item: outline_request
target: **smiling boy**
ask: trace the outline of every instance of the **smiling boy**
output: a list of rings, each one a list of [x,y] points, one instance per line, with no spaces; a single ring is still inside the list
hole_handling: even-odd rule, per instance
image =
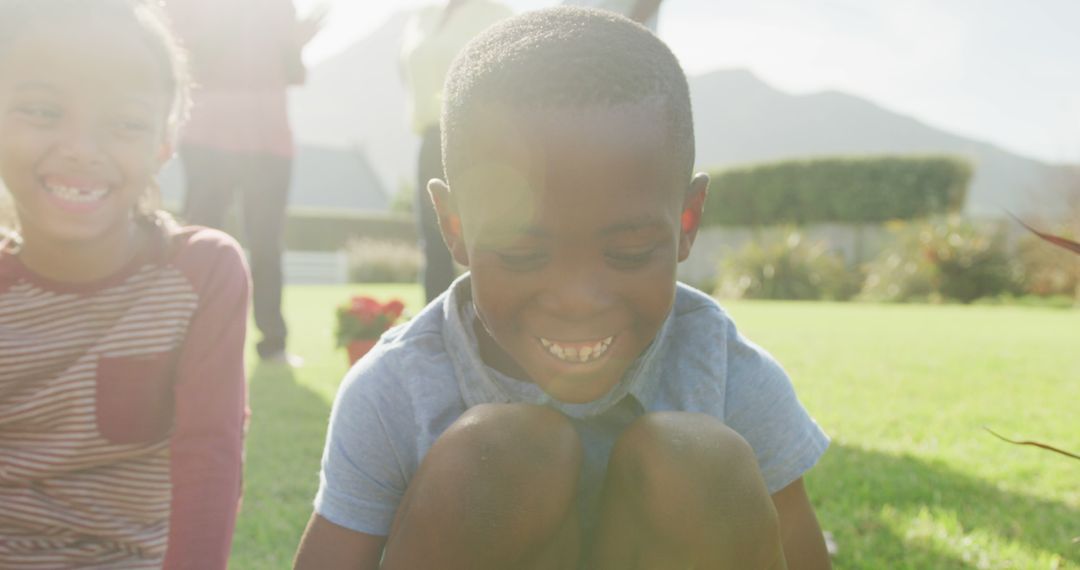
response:
[[[693,175],[693,129],[686,78],[671,52],[647,30],[617,15],[566,7],[520,15],[493,28],[467,46],[448,76],[443,114],[445,180],[429,184],[446,241],[455,259],[471,271],[411,322],[388,333],[373,352],[350,371],[334,404],[314,515],[298,552],[297,568],[519,569],[828,568],[824,542],[801,478],[827,448],[828,440],[799,403],[788,378],[771,357],[737,333],[731,320],[711,298],[676,283],[676,265],[690,254],[709,183],[704,174]]]

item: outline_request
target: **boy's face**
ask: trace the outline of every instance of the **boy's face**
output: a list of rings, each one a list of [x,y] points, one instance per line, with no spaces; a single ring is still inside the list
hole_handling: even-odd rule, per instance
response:
[[[581,403],[600,398],[617,384],[634,360],[649,346],[668,314],[674,298],[676,265],[690,253],[708,181],[702,174],[688,185],[684,162],[673,155],[667,119],[657,102],[610,107],[533,110],[494,113],[467,136],[471,159],[454,174],[452,191],[437,181],[431,185],[445,236],[457,260],[471,269],[473,298],[483,326],[476,328],[484,361],[507,374],[531,380],[560,402]]]

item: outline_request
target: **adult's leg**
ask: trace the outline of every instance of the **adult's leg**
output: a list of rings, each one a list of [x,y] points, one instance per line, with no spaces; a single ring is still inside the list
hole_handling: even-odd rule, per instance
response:
[[[491,405],[472,407],[439,437],[424,459],[403,497],[387,540],[381,569],[386,570],[507,570],[574,570],[577,566],[579,547],[579,526],[575,499],[582,458],[581,444],[571,423],[558,412],[547,408],[517,404]]]
[[[444,178],[441,151],[441,137],[438,127],[426,130],[422,137],[418,163],[418,173],[414,204],[418,228],[419,243],[424,259],[424,266],[422,270],[422,282],[424,286],[426,298],[428,303],[447,289],[454,278],[454,267],[452,257],[440,233],[436,214],[427,190],[427,182],[433,178]]]
[[[232,203],[237,181],[235,164],[230,154],[205,147],[192,145],[182,145],[179,150],[185,178],[185,190],[182,216],[187,223],[221,229],[225,223],[226,217]]]
[[[597,536],[592,549],[589,568],[599,570],[655,570],[695,568],[701,570],[774,570],[787,568],[783,556],[777,515],[750,447],[739,435],[710,416],[681,412],[670,412],[644,415],[625,429],[614,446],[609,462]]]
[[[253,301],[255,324],[263,336],[257,345],[258,354],[264,358],[283,352],[286,345],[287,327],[281,310],[283,279],[282,258],[284,246],[284,230],[289,189],[291,181],[292,163],[291,158],[262,154],[244,156],[243,161],[243,178],[241,182],[243,194],[243,214],[247,245],[249,249],[253,289]]]

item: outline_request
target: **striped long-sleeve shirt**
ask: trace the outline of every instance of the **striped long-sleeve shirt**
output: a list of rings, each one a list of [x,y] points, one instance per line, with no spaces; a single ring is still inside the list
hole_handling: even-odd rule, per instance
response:
[[[94,283],[70,284],[50,281],[32,273],[12,253],[0,253],[0,568],[30,569],[84,567],[218,569],[226,565],[240,492],[242,431],[245,415],[245,388],[242,355],[247,314],[248,282],[246,266],[236,242],[221,232],[187,227],[138,257],[117,274]]]

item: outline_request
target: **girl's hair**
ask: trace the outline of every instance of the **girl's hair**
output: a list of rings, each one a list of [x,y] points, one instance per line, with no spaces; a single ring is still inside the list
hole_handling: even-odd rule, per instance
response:
[[[128,27],[137,34],[160,67],[165,90],[169,94],[171,103],[166,121],[167,136],[174,140],[180,127],[187,118],[191,103],[190,95],[191,83],[186,55],[172,29],[164,12],[162,2],[153,0],[0,0],[0,59],[18,36],[38,26],[47,25],[60,21],[102,21],[120,27]],[[160,191],[154,183],[145,190],[136,208],[137,222],[157,227],[163,232],[173,219],[160,208]]]
[[[150,53],[161,67],[166,90],[171,93],[171,109],[166,123],[173,134],[186,118],[189,110],[191,81],[188,71],[187,57],[171,28],[163,9],[163,3],[152,0],[0,0],[0,56],[15,38],[36,26],[64,20],[83,22],[90,20],[106,21],[118,27],[128,25],[140,35]]]

